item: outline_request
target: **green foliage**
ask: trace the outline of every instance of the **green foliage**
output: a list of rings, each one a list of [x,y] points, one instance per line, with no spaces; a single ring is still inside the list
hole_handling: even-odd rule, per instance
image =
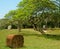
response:
[[[48,0],[33,0],[35,1],[31,0],[23,0],[17,5],[18,9],[9,11],[9,13],[4,16],[10,19],[23,20],[24,20],[28,17],[29,19],[29,16],[32,17],[30,16],[37,15],[38,12],[40,12],[48,10],[48,11],[52,9],[52,10],[56,9],[56,6],[52,1]]]
[[[16,11],[14,10],[12,10],[8,12],[5,16],[6,19],[12,19],[13,17],[16,13]]]
[[[39,27],[40,30],[42,23],[44,24],[47,25],[47,22],[52,21],[55,23],[55,20],[57,22],[57,20],[59,21],[59,19],[57,18],[57,14],[58,14],[59,17],[59,14],[57,13],[55,14],[56,11],[58,10],[58,6],[53,1],[50,1],[50,0],[22,0],[21,2],[19,2],[19,4],[17,5],[17,9],[16,10],[11,10],[11,11],[9,11],[9,13],[5,15],[5,17],[9,18],[9,19],[12,19],[12,21],[14,20],[14,21],[18,21],[18,23],[21,26],[22,24],[25,23],[26,20],[29,21],[29,19],[32,25],[32,26]],[[32,17],[32,18],[31,18]],[[56,18],[57,18],[57,19]]]
[[[9,24],[9,20],[7,19],[0,19],[0,29],[6,29]]]

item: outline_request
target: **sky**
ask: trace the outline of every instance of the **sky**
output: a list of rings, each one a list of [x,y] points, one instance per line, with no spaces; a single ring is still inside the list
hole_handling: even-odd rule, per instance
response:
[[[0,19],[5,17],[3,16],[11,10],[13,10],[17,8],[17,6],[16,8],[17,4],[22,0],[0,0]]]

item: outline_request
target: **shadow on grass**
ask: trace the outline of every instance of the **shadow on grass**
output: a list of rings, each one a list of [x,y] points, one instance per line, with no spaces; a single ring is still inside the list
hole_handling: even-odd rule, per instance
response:
[[[56,40],[60,40],[60,35],[48,34],[43,34],[45,35],[41,34],[30,34],[22,33],[23,36],[32,36],[43,37],[49,39]]]
[[[24,48],[28,48],[24,45],[23,47],[18,48],[14,48],[6,46],[5,47],[9,49],[17,49]]]
[[[50,34],[44,34],[43,36],[46,38],[54,40],[60,40],[60,35],[56,35]]]
[[[20,33],[24,36],[40,36],[40,34],[32,34],[24,33]]]

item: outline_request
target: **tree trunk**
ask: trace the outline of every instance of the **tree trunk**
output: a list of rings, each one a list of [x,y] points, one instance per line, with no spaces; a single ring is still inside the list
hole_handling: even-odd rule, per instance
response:
[[[44,33],[43,28],[40,28],[39,31],[43,34],[45,34],[45,31]]]
[[[21,32],[21,24],[19,20],[18,23],[18,32]]]
[[[37,27],[37,32],[38,30],[41,34],[45,34],[45,32],[44,32],[42,27]]]

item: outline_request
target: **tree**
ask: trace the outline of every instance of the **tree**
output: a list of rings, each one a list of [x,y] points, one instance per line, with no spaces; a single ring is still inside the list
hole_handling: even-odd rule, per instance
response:
[[[25,14],[26,16],[26,12],[23,11],[23,9],[17,9],[15,10],[8,11],[10,12],[6,14],[5,17],[7,19],[11,20],[11,22],[17,21],[17,23],[18,25],[17,24],[19,32],[21,31],[21,29],[23,22],[26,18]]]
[[[51,19],[51,17],[47,16],[46,17],[44,13],[47,13],[54,12],[54,11],[57,7],[56,6],[52,1],[48,0],[33,0],[35,1],[31,0],[24,0],[18,4],[19,9],[20,8],[24,8],[23,9],[28,12],[29,15],[26,16],[30,16],[31,20],[32,19],[32,23],[34,28],[36,28],[36,24],[38,28],[39,27],[38,31],[39,30],[42,34],[43,32],[41,27],[41,23],[45,21],[45,19],[47,22],[48,20],[46,20],[48,18]],[[37,20],[39,21],[36,21]],[[32,17],[32,18],[31,18],[31,17]]]
[[[37,26],[37,28],[40,28],[38,29],[42,34],[44,34],[42,28],[41,27],[42,22],[44,22],[46,18],[48,18],[49,17],[51,19],[49,16],[45,16],[45,13],[48,13],[51,12],[51,11],[54,12],[54,10],[56,9],[56,5],[51,1],[50,0],[23,0],[17,5],[18,9],[10,11],[8,14],[6,14],[6,16],[14,20],[17,20],[18,21],[18,26],[20,31],[20,27],[22,22],[24,22],[26,18],[27,20],[32,17],[33,23],[32,24],[34,28]],[[36,20],[38,20],[37,22]],[[46,21],[48,21],[47,19]],[[45,18],[45,17],[47,17]],[[37,18],[36,17],[37,17]],[[28,19],[27,18],[28,18]]]
[[[9,24],[9,20],[7,19],[0,19],[0,29],[7,29],[7,28]]]

